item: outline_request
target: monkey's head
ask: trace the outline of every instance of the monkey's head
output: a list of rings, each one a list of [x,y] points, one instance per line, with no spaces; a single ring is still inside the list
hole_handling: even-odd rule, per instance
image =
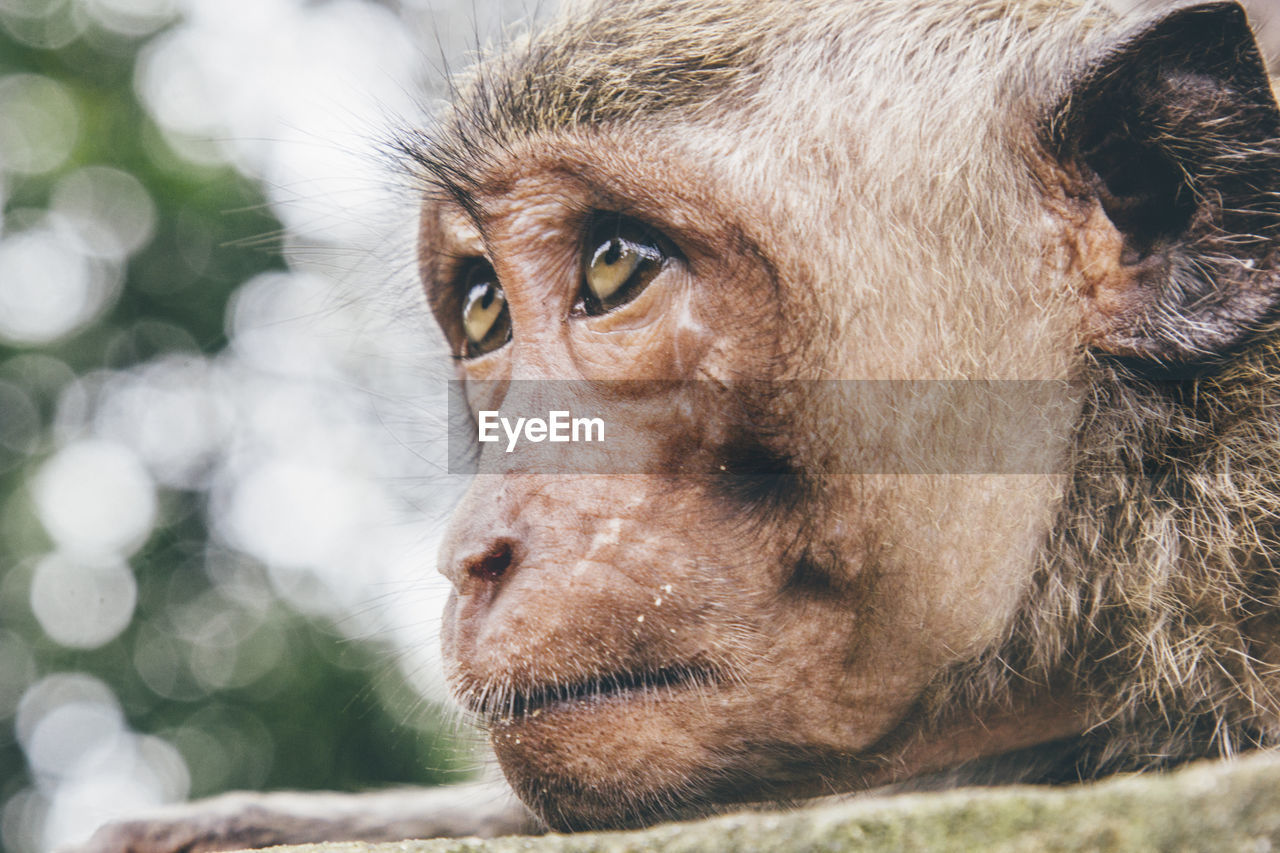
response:
[[[1206,748],[1203,731],[1221,723],[1259,743],[1272,710],[1255,701],[1228,714],[1203,668],[1186,675],[1198,648],[1244,684],[1240,661],[1262,654],[1242,626],[1255,616],[1241,603],[1271,594],[1254,568],[1265,532],[1241,544],[1227,535],[1248,490],[1196,482],[1228,422],[1251,422],[1230,390],[1257,397],[1271,351],[1265,339],[1276,305],[1277,111],[1242,11],[1232,2],[1185,8],[1148,21],[1122,20],[1085,0],[850,0],[617,0],[584,9],[481,64],[438,129],[408,144],[426,186],[420,261],[430,303],[452,347],[471,414],[557,397],[553,408],[603,417],[608,465],[557,472],[506,454],[508,439],[478,446],[481,469],[455,516],[439,561],[455,588],[445,615],[444,646],[454,692],[485,724],[504,771],[526,803],[557,829],[633,825],[745,803],[851,790],[1053,748],[1052,771],[1024,761],[1018,779],[1093,772],[1140,754],[1171,761]],[[1249,594],[1206,593],[1199,573],[1224,573]]]

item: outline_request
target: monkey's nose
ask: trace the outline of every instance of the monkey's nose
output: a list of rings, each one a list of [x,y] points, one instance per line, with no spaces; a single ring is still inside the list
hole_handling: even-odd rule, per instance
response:
[[[513,545],[508,539],[502,539],[493,543],[483,552],[466,557],[460,562],[465,576],[492,583],[501,579],[512,567],[515,559]]]

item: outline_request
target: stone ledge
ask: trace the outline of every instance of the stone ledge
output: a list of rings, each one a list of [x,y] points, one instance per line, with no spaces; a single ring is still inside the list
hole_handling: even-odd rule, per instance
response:
[[[1206,851],[1265,851],[1280,848],[1280,755],[1263,754],[1232,762],[1203,762],[1172,773],[1128,776],[1085,785],[1056,788],[1021,786],[867,798],[786,813],[746,813],[631,832],[402,842],[390,844],[334,843],[274,849],[294,853],[617,853],[709,851],[832,851],[1059,851],[1201,850]]]

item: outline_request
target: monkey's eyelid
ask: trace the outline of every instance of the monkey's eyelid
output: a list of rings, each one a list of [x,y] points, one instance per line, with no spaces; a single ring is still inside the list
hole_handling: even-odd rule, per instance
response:
[[[482,257],[474,257],[464,262],[457,270],[452,278],[452,307],[446,307],[441,316],[457,330],[461,358],[467,359],[481,356],[504,346],[512,337],[510,314],[503,288],[492,265]]]
[[[594,217],[585,233],[580,260],[580,301],[575,311],[589,315],[605,314],[632,300],[658,275],[677,254],[669,239],[660,232],[638,221],[617,213],[601,213]]]

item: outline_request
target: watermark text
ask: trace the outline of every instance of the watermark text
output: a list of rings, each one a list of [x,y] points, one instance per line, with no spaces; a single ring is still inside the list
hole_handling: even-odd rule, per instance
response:
[[[568,410],[551,411],[546,419],[535,417],[519,417],[512,423],[511,419],[504,417],[497,410],[480,410],[478,414],[478,440],[483,443],[500,442],[499,427],[507,438],[506,453],[512,453],[523,435],[523,440],[536,443],[544,441],[561,442],[604,441],[604,422],[602,418],[573,417]]]

